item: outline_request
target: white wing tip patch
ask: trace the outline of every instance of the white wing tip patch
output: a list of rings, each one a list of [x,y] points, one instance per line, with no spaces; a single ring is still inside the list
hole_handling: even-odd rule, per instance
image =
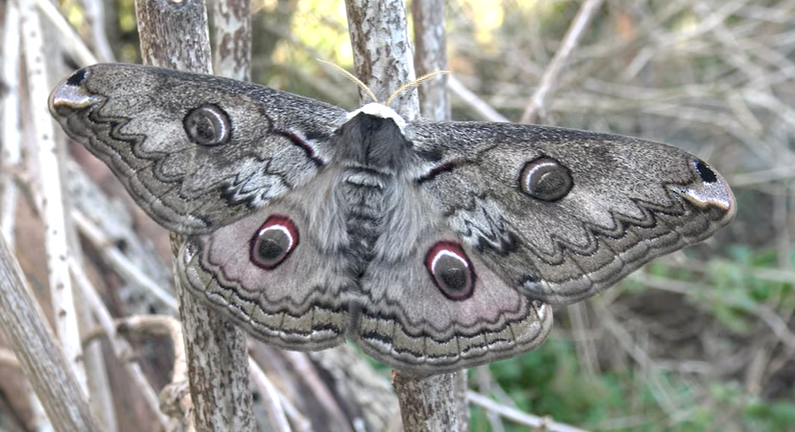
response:
[[[713,183],[701,183],[688,187],[675,187],[671,189],[683,198],[700,209],[705,209],[709,207],[714,207],[720,209],[725,213],[721,220],[728,222],[733,218],[736,211],[736,207],[735,200],[731,190],[722,178],[721,180]]]
[[[65,81],[58,86],[52,93],[49,98],[49,104],[52,111],[61,106],[66,106],[72,109],[82,109],[98,102],[102,99],[87,92],[83,86],[70,84]]]

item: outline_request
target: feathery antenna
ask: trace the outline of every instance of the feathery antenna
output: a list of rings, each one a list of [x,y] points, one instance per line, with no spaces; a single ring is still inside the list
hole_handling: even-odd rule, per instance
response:
[[[384,105],[389,106],[394,99],[403,92],[414,89],[423,83],[439,75],[448,74],[450,71],[435,71],[422,76],[400,87],[388,97]],[[374,103],[380,103],[374,93],[360,80],[355,76],[343,68],[331,62],[320,59],[316,59],[317,61],[330,66],[339,71],[348,79],[364,90]]]
[[[377,103],[379,102],[374,93],[360,80],[355,76],[340,66],[331,62],[320,59],[315,59],[322,63],[330,66],[336,69],[341,72],[344,76],[356,84],[367,93],[367,95],[371,98],[373,102]]]
[[[414,89],[423,83],[439,75],[446,74],[450,71],[435,71],[422,76],[408,83],[403,85],[390,95],[385,104],[385,105],[389,106],[392,101],[401,93],[405,91]]]

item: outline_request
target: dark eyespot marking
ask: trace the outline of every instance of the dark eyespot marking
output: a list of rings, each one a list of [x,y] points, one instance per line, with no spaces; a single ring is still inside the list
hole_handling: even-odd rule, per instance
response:
[[[573,186],[573,181],[570,170],[561,164],[556,160],[549,157],[543,156],[527,163],[522,170],[519,179],[521,191],[534,198],[544,201],[556,201],[566,196]]]
[[[695,167],[698,172],[701,179],[706,183],[714,183],[718,181],[716,173],[703,161],[699,159],[695,159]]]
[[[430,249],[426,257],[426,266],[435,284],[448,299],[455,300],[464,300],[470,297],[474,291],[475,275],[470,261],[459,244],[448,242],[438,242]]]
[[[84,70],[79,70],[69,77],[66,82],[68,85],[78,87],[76,86],[80,86],[85,79],[86,77],[86,71]]]
[[[194,109],[187,114],[183,122],[185,130],[190,140],[198,145],[211,146],[225,143],[229,140],[231,133],[231,126],[228,114],[216,105],[205,105]]]
[[[273,215],[267,219],[254,236],[251,241],[250,258],[252,262],[259,267],[268,270],[273,269],[282,263],[297,246],[299,241],[298,232],[295,226],[291,220],[285,216]]]

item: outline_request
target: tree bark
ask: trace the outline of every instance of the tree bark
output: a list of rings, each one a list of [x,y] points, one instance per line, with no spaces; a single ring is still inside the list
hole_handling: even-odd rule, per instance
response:
[[[214,69],[216,74],[240,80],[250,81],[251,57],[251,33],[250,0],[217,0],[212,2],[214,21]]]
[[[395,0],[346,0],[346,7],[350,36],[353,49],[355,74],[376,96],[381,101],[385,100],[403,84],[411,82],[415,77],[411,43],[408,35],[406,11],[403,1]],[[391,106],[407,120],[412,120],[419,116],[418,98],[416,91],[407,91]],[[371,102],[363,90],[359,89],[361,102]]]
[[[444,0],[414,0],[411,5],[415,43],[414,61],[418,76],[422,76],[447,69]],[[418,88],[422,118],[433,120],[450,120],[451,113],[449,93],[447,89],[448,75],[442,74]]]
[[[406,11],[403,0],[347,0],[346,5],[350,35],[353,47],[355,71],[358,78],[368,86],[381,101],[401,86],[415,79],[412,50],[408,35]],[[461,431],[453,383],[455,374],[445,374],[421,378],[395,370],[393,374],[393,384],[398,395],[405,432],[434,431]],[[391,107],[407,120],[419,118],[419,106],[417,92],[411,89],[398,97]],[[361,102],[368,102],[360,88]]]
[[[86,397],[66,361],[49,327],[43,312],[36,301],[31,296],[31,291],[17,262],[0,235],[0,326],[3,330],[20,363],[22,369],[40,400],[55,430],[59,432],[101,432],[99,424],[92,414]]]
[[[177,277],[176,281],[190,380],[191,397],[193,402],[196,430],[209,432],[221,430],[254,431],[255,427],[252,409],[252,398],[249,386],[246,341],[244,332],[202,304],[183,288]],[[142,55],[145,64],[203,73],[212,73],[206,6],[202,0],[184,0],[176,4],[165,0],[137,0],[136,5]],[[172,234],[172,252],[177,254],[182,240]]]

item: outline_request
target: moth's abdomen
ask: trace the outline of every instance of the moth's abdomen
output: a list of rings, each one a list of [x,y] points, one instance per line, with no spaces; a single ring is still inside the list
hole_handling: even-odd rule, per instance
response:
[[[378,174],[359,170],[350,170],[345,174],[343,183],[339,186],[338,193],[335,197],[338,201],[338,207],[346,210],[346,230],[348,235],[349,245],[348,253],[352,258],[355,265],[355,273],[360,274],[374,255],[374,247],[383,230],[383,226],[385,194],[385,181],[389,180]]]

